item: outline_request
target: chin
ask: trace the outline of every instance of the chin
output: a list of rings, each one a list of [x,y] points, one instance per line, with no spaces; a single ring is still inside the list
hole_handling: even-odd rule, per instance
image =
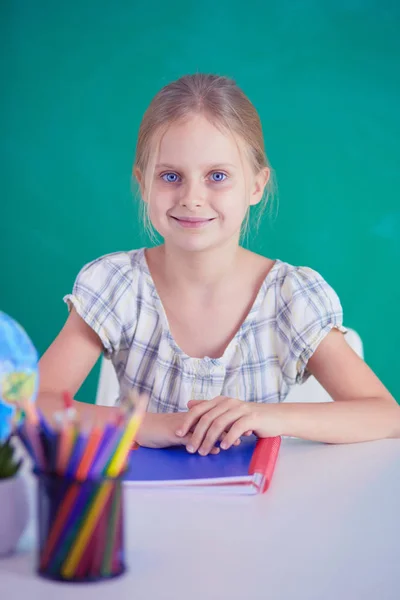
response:
[[[225,238],[214,236],[196,236],[198,235],[186,236],[172,235],[164,238],[165,244],[174,246],[183,252],[193,253],[209,251],[225,245],[229,240]]]
[[[170,238],[165,240],[165,243],[173,245],[180,250],[184,252],[201,252],[210,248],[214,245],[209,242],[208,243],[204,240],[179,240],[175,238]]]
[[[157,224],[153,222],[153,224],[163,239],[165,245],[173,247],[183,252],[193,253],[198,252],[203,252],[225,246],[233,242],[239,244],[240,230],[240,225],[235,227],[236,223],[230,223],[228,227],[213,227],[208,230],[180,230],[174,227],[168,227],[167,223],[161,222]]]

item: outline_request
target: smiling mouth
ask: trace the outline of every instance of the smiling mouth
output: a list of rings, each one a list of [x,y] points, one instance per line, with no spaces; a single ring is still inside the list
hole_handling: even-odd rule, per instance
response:
[[[171,216],[172,219],[178,223],[183,227],[190,228],[198,228],[206,225],[211,222],[215,220],[215,217],[210,218],[194,217],[179,217]]]

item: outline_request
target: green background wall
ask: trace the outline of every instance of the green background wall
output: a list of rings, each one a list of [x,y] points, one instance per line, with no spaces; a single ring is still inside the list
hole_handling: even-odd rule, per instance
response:
[[[42,353],[64,323],[67,312],[61,297],[71,289],[76,274],[84,263],[104,253],[146,245],[130,188],[130,173],[138,124],[149,101],[161,86],[187,72],[209,71],[234,77],[257,106],[264,125],[266,146],[278,180],[280,205],[277,220],[265,219],[257,236],[250,239],[251,249],[319,270],[338,291],[345,310],[345,323],[362,334],[367,360],[399,401],[400,397],[398,370],[400,283],[400,150],[400,4],[395,0],[309,0],[176,2],[132,0],[63,2],[2,0],[0,7],[1,130],[0,137],[1,212],[0,221],[0,307],[23,324]],[[77,397],[90,401],[94,397],[97,372],[93,372]]]

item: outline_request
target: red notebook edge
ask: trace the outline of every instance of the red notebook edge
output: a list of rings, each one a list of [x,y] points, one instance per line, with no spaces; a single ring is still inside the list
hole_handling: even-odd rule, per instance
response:
[[[271,482],[275,468],[281,443],[281,436],[265,438],[258,438],[249,467],[249,475],[261,475],[261,478],[255,477],[254,480],[254,484],[258,489],[258,493],[265,493],[267,490]]]

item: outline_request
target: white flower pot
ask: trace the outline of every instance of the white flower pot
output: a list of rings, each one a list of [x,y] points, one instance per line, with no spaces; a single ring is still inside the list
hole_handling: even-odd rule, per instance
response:
[[[16,476],[4,479],[0,479],[0,557],[8,555],[14,552],[17,546],[19,540],[27,524],[29,517],[29,507],[26,483],[24,478],[21,474],[17,474]]]

